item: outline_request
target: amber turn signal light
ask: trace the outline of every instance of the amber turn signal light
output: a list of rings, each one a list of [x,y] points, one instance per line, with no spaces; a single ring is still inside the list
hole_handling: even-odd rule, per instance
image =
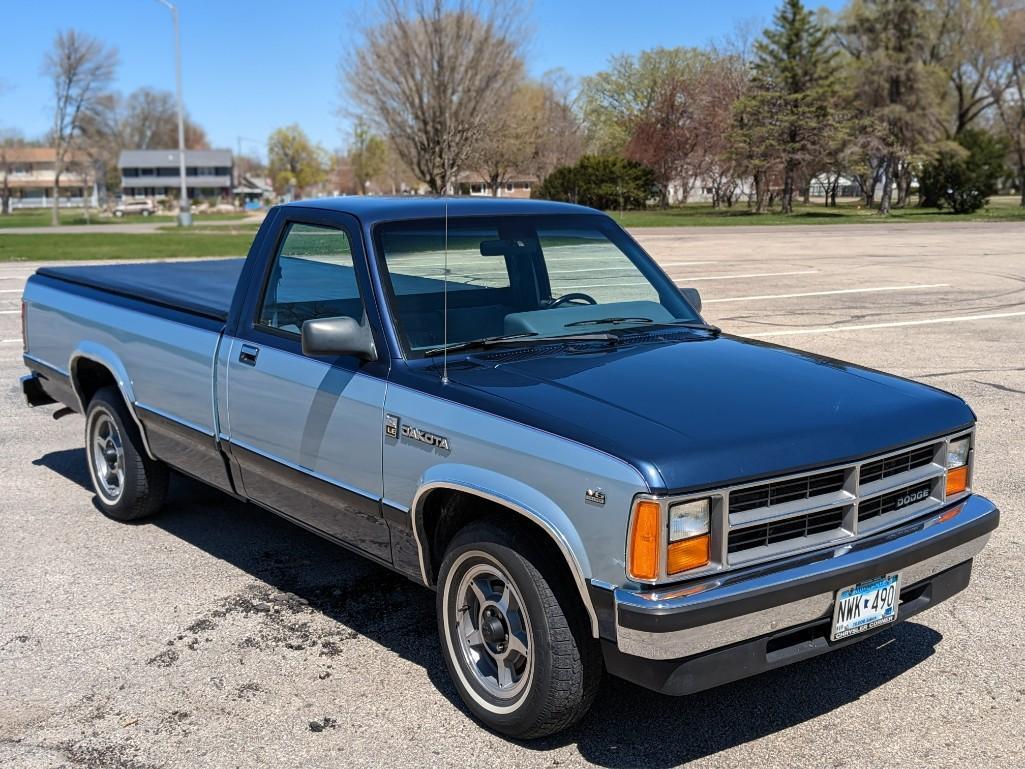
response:
[[[962,466],[948,470],[946,481],[946,496],[948,497],[963,492],[967,489],[968,479],[968,468],[966,464]]]
[[[659,560],[661,517],[661,506],[656,502],[643,500],[636,503],[628,546],[628,556],[629,574],[634,580],[656,580],[659,575]]]
[[[671,575],[702,566],[707,565],[710,559],[710,536],[706,534],[688,538],[669,545],[667,553],[667,572]]]

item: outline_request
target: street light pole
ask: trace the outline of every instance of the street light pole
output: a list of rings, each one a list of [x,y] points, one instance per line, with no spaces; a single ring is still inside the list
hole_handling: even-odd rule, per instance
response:
[[[189,201],[187,195],[185,147],[184,128],[184,115],[182,91],[181,51],[180,36],[179,15],[177,7],[168,0],[157,0],[172,12],[175,42],[176,86],[180,182],[180,191],[178,221],[179,226],[186,227],[191,225],[192,221]]]

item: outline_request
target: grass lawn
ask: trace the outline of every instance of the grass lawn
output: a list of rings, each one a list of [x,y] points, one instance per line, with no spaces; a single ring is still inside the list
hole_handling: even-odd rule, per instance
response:
[[[172,231],[149,234],[116,233],[42,234],[0,234],[0,262],[44,260],[75,260],[122,259],[131,260],[191,257],[245,256],[253,239],[253,233]]]
[[[96,210],[92,210],[88,222],[83,209],[61,209],[61,225],[112,224],[151,222],[160,222],[175,223],[176,214],[158,214],[153,216],[129,215],[124,217],[102,216]],[[50,226],[52,210],[48,209],[24,209],[0,216],[0,228]],[[205,213],[203,214],[194,214],[194,222],[199,223],[216,220],[225,221],[242,219],[245,215],[241,213]]]
[[[758,215],[751,212],[743,205],[728,209],[716,209],[704,204],[688,204],[664,210],[626,211],[621,214],[617,211],[607,212],[624,227],[769,225],[798,224],[816,225],[827,224],[853,224],[978,221],[1025,221],[1025,209],[1021,208],[1017,196],[992,197],[988,207],[974,214],[958,215],[938,209],[911,207],[894,211],[888,216],[883,216],[871,209],[860,208],[857,203],[843,202],[836,208],[827,208],[821,204],[805,206],[798,205],[794,214],[784,215],[776,212]]]

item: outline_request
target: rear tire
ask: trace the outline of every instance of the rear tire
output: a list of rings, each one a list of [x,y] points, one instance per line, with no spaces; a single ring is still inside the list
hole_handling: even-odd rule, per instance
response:
[[[104,387],[94,395],[87,408],[85,433],[87,465],[99,505],[108,517],[121,521],[132,521],[157,513],[165,500],[168,484],[168,470],[165,464],[149,458],[145,451],[139,431],[119,391],[113,387]]]
[[[456,534],[446,553],[438,578],[437,615],[442,650],[451,678],[468,709],[489,728],[513,738],[528,739],[542,737],[566,729],[583,717],[591,706],[602,678],[603,666],[598,642],[591,636],[591,625],[579,598],[546,556],[551,550],[550,544],[529,530],[509,526],[494,518],[473,522]]]

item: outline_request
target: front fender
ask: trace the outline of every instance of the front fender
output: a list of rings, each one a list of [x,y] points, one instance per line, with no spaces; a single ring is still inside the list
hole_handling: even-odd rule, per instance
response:
[[[463,464],[440,464],[427,469],[421,477],[411,508],[412,526],[420,560],[421,574],[426,585],[430,583],[426,562],[422,514],[424,502],[431,491],[441,488],[459,490],[500,504],[523,516],[537,525],[549,535],[561,552],[572,575],[582,601],[591,621],[593,636],[598,637],[597,617],[588,592],[586,581],[591,572],[586,553],[576,528],[563,510],[548,497],[523,482],[490,470]]]

